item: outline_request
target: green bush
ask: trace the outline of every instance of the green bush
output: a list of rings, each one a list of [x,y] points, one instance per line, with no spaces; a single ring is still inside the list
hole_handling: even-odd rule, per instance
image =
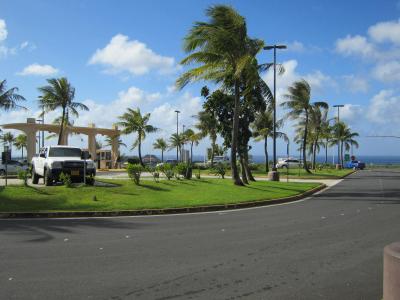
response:
[[[131,157],[133,158],[128,158],[127,160],[128,164],[140,164],[140,161],[138,157]]]
[[[60,180],[63,184],[65,186],[68,188],[72,187],[72,183],[71,176],[68,174],[66,174],[62,172],[60,175]]]
[[[158,168],[151,166],[147,166],[146,169],[149,173],[151,173],[152,176],[154,181],[158,183],[159,181],[159,174],[160,176],[159,170]]]
[[[163,165],[159,167],[160,171],[165,175],[168,180],[169,180],[174,177],[174,172],[173,168],[171,164],[166,163],[164,164]]]
[[[260,164],[253,163],[249,163],[249,165],[248,165],[250,170],[252,171],[256,171],[260,169]]]
[[[30,176],[30,172],[26,170],[19,169],[18,172],[18,178],[21,180],[23,180],[24,186],[28,186],[28,179]]]
[[[183,176],[185,176],[187,167],[187,163],[181,162],[177,164],[175,168],[177,174]]]
[[[219,163],[217,164],[216,164],[212,170],[212,173],[219,176],[220,176],[223,180],[226,173],[226,167],[223,163]]]
[[[140,183],[140,179],[143,168],[140,164],[131,164],[129,163],[127,167],[128,176],[129,176],[131,180],[133,180],[136,185],[139,185]]]

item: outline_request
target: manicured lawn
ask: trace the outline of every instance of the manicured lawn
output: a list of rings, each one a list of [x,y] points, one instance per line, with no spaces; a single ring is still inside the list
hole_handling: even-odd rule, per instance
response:
[[[345,169],[339,170],[333,169],[311,170],[312,174],[307,173],[304,169],[294,168],[289,168],[289,178],[298,179],[337,179],[354,171],[350,169]],[[264,169],[260,169],[252,171],[253,175],[257,177],[267,177],[267,174]],[[281,178],[286,178],[287,174],[287,169],[279,169],[280,174]],[[203,170],[200,172],[204,175],[213,175],[210,170]],[[227,170],[226,176],[230,176],[231,174],[230,170]],[[198,172],[196,169],[194,172]]]
[[[144,180],[140,186],[136,186],[129,180],[106,180],[119,185],[115,187],[81,187],[67,188],[63,186],[43,187],[33,187],[11,186],[0,190],[0,212],[45,211],[85,211],[98,210],[96,211],[151,209],[183,207],[232,203],[279,198],[299,194],[317,186],[317,183],[292,183],[259,181],[245,187],[235,187],[229,179],[196,179],[192,180],[168,181],[164,180],[158,183]],[[92,200],[95,195],[98,201]]]

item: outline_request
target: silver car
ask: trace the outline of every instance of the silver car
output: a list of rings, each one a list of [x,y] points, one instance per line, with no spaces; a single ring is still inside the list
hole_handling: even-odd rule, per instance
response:
[[[279,159],[276,165],[276,168],[288,168],[293,167],[297,168],[301,166],[301,161],[297,159],[289,158],[287,159]]]
[[[24,164],[21,163],[15,160],[9,160],[7,164],[7,174],[10,175],[14,175],[18,174],[18,171],[21,170],[28,170],[28,165]],[[6,165],[0,162],[0,176],[5,176],[6,172]]]

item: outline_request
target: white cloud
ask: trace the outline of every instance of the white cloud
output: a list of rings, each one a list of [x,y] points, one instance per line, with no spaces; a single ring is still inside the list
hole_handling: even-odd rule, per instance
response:
[[[360,105],[349,104],[345,104],[344,107],[340,108],[340,120],[354,124],[362,119],[359,117],[364,115],[364,107]],[[332,110],[336,117],[336,109]]]
[[[400,62],[396,61],[389,61],[391,62],[380,63],[376,65],[372,72],[373,76],[377,79],[381,81],[386,83],[400,81]]]
[[[7,37],[8,33],[6,26],[6,24],[5,20],[1,19],[0,20],[0,42],[4,41]]]
[[[296,41],[290,42],[292,43],[287,43],[287,47],[288,51],[297,52],[304,52],[306,47],[305,47],[303,43],[300,42],[295,40]]]
[[[35,63],[26,67],[20,72],[16,73],[19,75],[24,76],[32,75],[43,76],[55,75],[54,74],[58,73],[59,70],[50,65],[42,65]]]
[[[159,55],[149,48],[148,48],[146,44],[136,40],[130,40],[126,35],[118,34],[111,39],[111,41],[102,49],[97,49],[89,61],[89,64],[100,64],[106,66],[106,72],[113,73],[117,73],[126,71],[134,75],[142,75],[148,73],[153,70],[157,70],[161,73],[168,73],[174,71],[176,68],[174,58]]]
[[[350,75],[344,75],[343,78],[345,82],[345,85],[348,90],[353,93],[357,93],[360,92],[365,93],[367,92],[369,87],[368,82],[366,79],[359,77],[356,76],[352,74]]]
[[[389,42],[400,45],[400,20],[396,20],[398,21],[393,21],[381,22],[376,24],[372,26],[368,29],[368,33],[372,40],[379,43],[385,42]]]
[[[322,72],[318,70],[306,75],[305,74],[304,78],[310,85],[314,90],[322,90],[324,87],[329,86],[336,86],[336,82],[329,76],[322,73]]]
[[[344,38],[336,40],[336,51],[346,56],[355,55],[355,56],[370,57],[376,55],[376,51],[373,44],[367,41],[365,37],[358,35],[354,36],[348,35]]]
[[[400,111],[398,108],[400,105],[400,96],[396,95],[395,94],[394,90],[382,90],[372,98],[368,109],[367,116],[369,120],[375,123],[382,124],[387,124],[400,125]]]

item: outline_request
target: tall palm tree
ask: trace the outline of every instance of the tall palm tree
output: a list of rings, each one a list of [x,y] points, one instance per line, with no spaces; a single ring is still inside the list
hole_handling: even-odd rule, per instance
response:
[[[185,38],[184,41],[184,49],[189,55],[181,61],[181,64],[188,65],[195,62],[197,66],[181,75],[176,82],[178,87],[182,88],[190,82],[201,80],[206,80],[218,83],[222,83],[227,88],[232,89],[235,97],[233,116],[233,124],[231,148],[231,159],[232,177],[235,185],[244,185],[239,176],[236,159],[238,144],[239,120],[240,101],[241,95],[240,87],[242,78],[245,73],[250,74],[246,78],[249,80],[258,77],[258,66],[254,53],[262,50],[264,43],[259,40],[253,40],[248,37],[245,19],[235,11],[232,7],[223,5],[210,6],[206,11],[206,15],[210,18],[209,22],[196,22]],[[250,42],[253,46],[251,56],[249,50]],[[256,47],[258,51],[253,51]]]
[[[200,140],[203,138],[203,134],[200,132],[195,132],[191,129],[187,129],[184,133],[184,135],[186,139],[190,144],[190,163],[194,162],[193,161],[193,148],[194,144],[196,146],[198,145]]]
[[[288,93],[285,95],[286,101],[281,104],[284,107],[290,110],[287,114],[287,117],[294,120],[300,120],[300,122],[303,122],[303,141],[302,150],[303,152],[304,168],[306,172],[311,173],[307,163],[306,154],[308,138],[309,122],[310,116],[312,109],[316,107],[320,107],[328,109],[328,104],[325,102],[316,102],[312,103],[310,102],[311,94],[311,88],[307,81],[303,80],[293,82],[293,85],[288,88]]]
[[[117,141],[118,146],[120,146],[127,147],[125,143],[123,143],[122,138],[121,140],[120,136],[112,136],[114,137],[107,136],[104,141],[105,141],[105,145],[108,146],[112,147],[113,144],[116,139]]]
[[[58,145],[60,145],[62,141],[63,132],[66,125],[65,121],[67,112],[77,117],[79,116],[78,109],[87,111],[89,110],[87,106],[83,104],[78,102],[74,102],[75,92],[75,88],[72,87],[67,78],[64,77],[60,78],[55,78],[47,79],[48,85],[37,88],[41,94],[39,97],[39,106],[46,112],[52,111],[61,108],[62,111],[60,124],[60,128],[58,140]]]
[[[321,140],[322,138],[324,142],[323,142],[325,150],[325,164],[329,163],[328,162],[328,151],[330,139],[332,138],[332,134],[333,128],[330,124],[331,119],[326,119],[328,120],[323,121],[321,125]]]
[[[257,114],[255,120],[252,125],[254,139],[256,142],[260,141],[264,141],[264,145],[265,163],[266,172],[269,172],[269,162],[268,147],[267,149],[268,143],[268,138],[273,138],[273,116],[271,110],[267,110]],[[288,136],[284,133],[276,130],[276,138],[282,138],[286,141],[288,141]],[[276,121],[276,128],[279,129],[283,124],[283,119]]]
[[[15,138],[14,145],[17,148],[15,149],[21,150],[21,157],[23,160],[24,154],[24,147],[26,150],[27,144],[27,136],[24,134],[20,134]]]
[[[158,138],[153,144],[153,148],[156,149],[161,150],[161,159],[163,163],[163,156],[164,152],[168,147],[168,145],[164,138]]]
[[[70,120],[68,109],[67,108],[64,120],[64,128],[73,126],[74,125],[74,121],[72,120]],[[52,124],[59,125],[61,124],[62,116],[59,116],[52,121]],[[55,138],[59,136],[55,133],[53,133],[46,136],[46,140]],[[78,133],[69,132],[69,135],[78,135]]]
[[[204,137],[209,136],[209,137],[211,141],[211,165],[213,165],[213,163],[215,152],[217,136],[218,125],[218,121],[216,117],[211,113],[206,111],[201,111],[195,116],[198,120],[198,122],[195,126],[200,132],[203,138]]]
[[[17,108],[25,108],[16,104],[21,101],[25,101],[25,98],[17,93],[19,88],[15,87],[11,88],[12,89],[7,89],[7,84],[6,80],[4,80],[0,82],[0,109],[6,111]]]
[[[178,151],[180,154],[181,150],[181,149],[184,144],[186,140],[185,141],[185,136],[181,133],[179,134],[175,133],[171,135],[169,139],[169,149],[174,149],[178,148]],[[182,156],[181,154],[181,158],[182,160]]]
[[[310,148],[312,156],[312,167],[315,171],[316,165],[316,156],[319,151],[321,143],[320,139],[323,132],[323,128],[324,124],[327,120],[328,112],[328,108],[321,108],[321,106],[313,104],[311,106],[309,123],[310,133],[311,148]]]
[[[138,153],[140,164],[144,166],[141,153],[141,145],[147,134],[155,132],[159,129],[153,126],[148,124],[151,114],[149,113],[142,115],[139,108],[135,109],[128,108],[126,112],[121,116],[119,116],[120,122],[117,123],[123,127],[122,133],[128,135],[126,134],[137,133],[137,139],[133,142],[132,148],[138,148]]]

